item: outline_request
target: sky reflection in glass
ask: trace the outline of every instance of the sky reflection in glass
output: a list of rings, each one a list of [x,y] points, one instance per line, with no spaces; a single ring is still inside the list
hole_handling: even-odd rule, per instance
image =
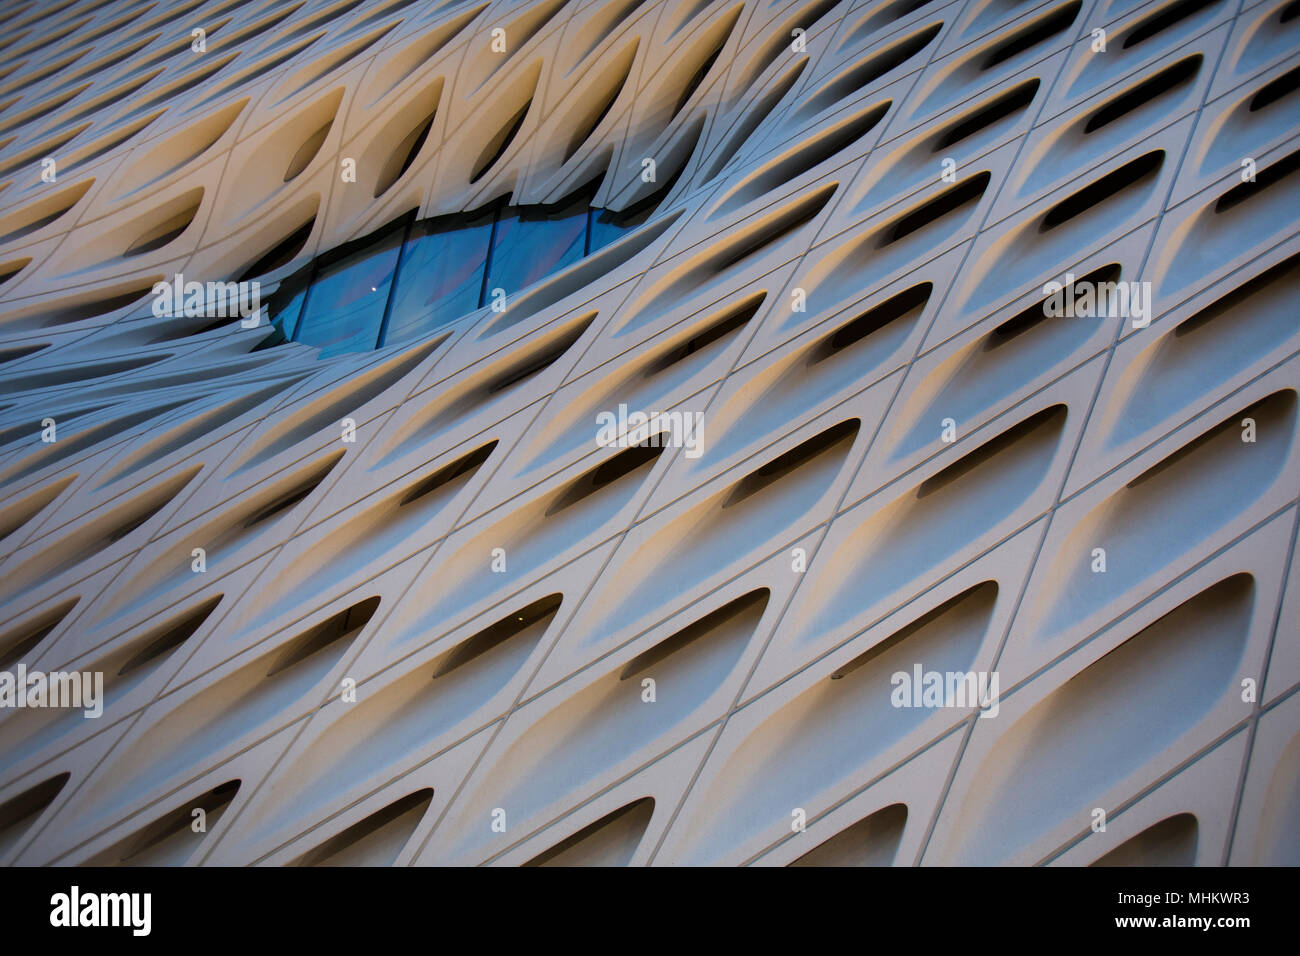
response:
[[[648,207],[621,214],[589,207],[587,195],[559,206],[499,206],[465,214],[412,222],[406,217],[347,247],[319,258],[306,269],[282,283],[270,303],[274,325],[285,338],[321,348],[321,357],[415,340],[492,302],[494,289],[502,289],[508,298],[635,230],[651,213]]]

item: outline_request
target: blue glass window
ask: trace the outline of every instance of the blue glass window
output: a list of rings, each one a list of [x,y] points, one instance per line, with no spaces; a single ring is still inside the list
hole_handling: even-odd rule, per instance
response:
[[[320,348],[323,357],[417,339],[489,303],[494,288],[503,288],[509,297],[576,262],[642,225],[668,189],[622,213],[590,208],[594,185],[561,202],[544,206],[497,206],[413,223],[408,216],[316,260],[281,284],[267,305],[277,332],[258,346],[265,349],[288,339]]]
[[[295,333],[303,304],[309,287],[306,277],[287,281],[276,291],[274,300],[266,304],[267,311],[274,315],[272,322],[286,340],[292,339]]]
[[[493,211],[489,210],[472,218],[448,217],[416,223],[403,251],[382,346],[415,338],[473,311],[480,305],[484,275],[494,219]]]
[[[362,248],[318,268],[305,302],[293,340],[321,348],[322,357],[342,352],[368,350],[376,347],[387,304],[390,287],[401,249],[405,229],[395,227]]]
[[[589,211],[590,219],[590,230],[589,253],[593,253],[616,241],[637,228],[650,216],[651,208],[647,207],[623,212],[615,212],[611,210],[594,208]]]
[[[584,256],[586,245],[587,201],[580,199],[561,207],[513,207],[503,210],[497,223],[488,269],[487,289],[490,297],[491,289],[502,288],[510,296],[552,273],[580,260]]]

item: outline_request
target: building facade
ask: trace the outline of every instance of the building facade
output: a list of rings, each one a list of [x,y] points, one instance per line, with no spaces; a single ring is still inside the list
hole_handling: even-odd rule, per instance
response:
[[[1300,355],[1300,3],[1268,0],[538,0],[308,0],[9,3],[0,30],[0,863],[15,865],[615,865],[1292,864],[1300,862],[1300,570],[1296,569]]]

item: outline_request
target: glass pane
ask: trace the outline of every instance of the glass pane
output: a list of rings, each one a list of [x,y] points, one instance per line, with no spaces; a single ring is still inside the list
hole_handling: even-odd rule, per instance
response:
[[[414,338],[478,308],[494,213],[490,210],[472,217],[440,218],[415,224],[405,247],[393,297],[393,302],[383,345]]]
[[[376,238],[374,243],[330,264],[318,267],[294,340],[322,348],[322,357],[343,352],[375,349],[405,228],[395,228]]]
[[[502,288],[510,296],[554,272],[581,259],[584,254],[586,232],[587,206],[584,197],[559,210],[548,207],[519,208],[513,207],[503,211],[497,226],[488,281],[489,298],[493,288]]]
[[[307,292],[308,284],[305,277],[288,280],[278,288],[267,305],[267,311],[270,316],[272,324],[279,328],[286,339],[292,339],[296,330],[302,306]]]
[[[637,228],[648,218],[653,208],[649,206],[635,211],[622,213],[604,209],[592,209],[590,252],[594,253],[605,246],[611,244]]]

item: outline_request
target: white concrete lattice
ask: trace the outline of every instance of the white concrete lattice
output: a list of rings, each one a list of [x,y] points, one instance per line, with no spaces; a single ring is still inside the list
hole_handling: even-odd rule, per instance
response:
[[[104,716],[50,708],[0,709],[0,862],[8,864],[1017,864],[1300,863],[1300,575],[1294,569],[1300,367],[1300,3],[1229,0],[778,0],[465,2],[76,1],[7,4],[0,33],[0,670],[103,672]],[[599,177],[593,206],[622,210],[671,186],[636,234],[413,343],[330,357],[230,319],[154,316],[149,290],[169,277],[232,280],[297,232],[283,262],[259,277],[266,292],[317,257],[414,210],[421,219],[510,202],[550,204]],[[599,446],[596,415],[619,408],[703,414],[704,450]],[[891,674],[996,671],[999,709],[893,707]],[[1147,283],[1148,315],[1043,317],[1045,284]]]

